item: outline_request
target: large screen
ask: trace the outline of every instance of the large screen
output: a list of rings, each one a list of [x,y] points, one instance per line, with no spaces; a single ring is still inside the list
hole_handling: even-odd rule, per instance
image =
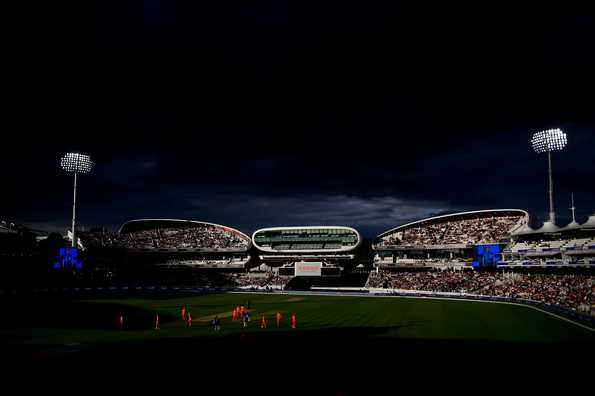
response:
[[[477,245],[475,246],[473,266],[474,267],[495,266],[497,262],[502,259],[501,252],[501,246],[497,244],[491,244],[489,245]]]
[[[59,258],[58,262],[54,263],[54,269],[61,269],[68,268],[81,269],[82,267],[82,263],[78,257],[78,248],[64,247],[59,249]]]
[[[322,262],[305,262],[295,262],[295,276],[315,276],[320,277],[321,275]]]

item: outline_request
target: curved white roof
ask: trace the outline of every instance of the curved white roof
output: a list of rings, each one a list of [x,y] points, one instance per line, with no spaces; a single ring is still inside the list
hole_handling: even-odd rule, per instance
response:
[[[345,226],[290,226],[288,227],[272,227],[260,229],[255,231],[252,236],[252,244],[258,249],[265,252],[274,253],[297,254],[327,253],[346,252],[355,250],[362,242],[361,234],[354,228]],[[261,246],[256,243],[255,238],[258,233],[269,231],[299,230],[302,229],[313,230],[319,230],[338,229],[351,231],[355,233],[357,237],[357,243],[352,246],[347,246],[336,249],[319,249],[297,250],[278,250]]]
[[[568,231],[576,229],[580,227],[580,225],[578,222],[574,221],[572,222],[561,228],[560,227],[560,231]]]
[[[245,238],[251,240],[249,236],[238,230],[231,227],[226,226],[218,224],[200,221],[179,219],[149,218],[151,219],[138,219],[130,220],[123,224],[117,232],[121,234],[125,227],[130,224],[146,222],[166,222],[185,223],[189,223],[203,225],[207,225],[222,228],[231,232],[236,233]]]
[[[560,231],[560,227],[550,221],[547,221],[543,223],[543,224],[540,228],[535,230],[534,233],[547,233],[558,232]]]
[[[580,225],[581,230],[582,229],[589,228],[595,228],[595,214],[589,216],[588,220],[584,223]]]
[[[513,236],[530,234],[535,232],[535,230],[530,227],[526,222],[525,224],[511,233]]]
[[[377,236],[377,238],[381,238],[392,233],[404,228],[408,228],[417,224],[433,221],[443,219],[450,217],[463,216],[468,215],[488,213],[511,212],[517,212],[522,213],[525,218],[528,219],[530,214],[526,211],[521,209],[490,209],[488,210],[482,210],[462,212],[455,213],[443,215],[427,218],[404,224],[388,230],[384,232]]]
[[[568,231],[584,229],[595,229],[595,215],[591,215],[585,223],[581,224],[575,221],[572,222],[563,227],[559,227],[549,221],[544,222],[540,228],[533,230],[526,225],[522,228],[512,233],[512,235],[522,235],[533,234],[548,233]]]

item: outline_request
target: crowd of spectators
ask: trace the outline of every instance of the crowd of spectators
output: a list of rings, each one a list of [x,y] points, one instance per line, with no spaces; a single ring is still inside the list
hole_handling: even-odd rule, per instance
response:
[[[378,287],[395,289],[416,290],[420,290],[436,292],[464,292],[473,293],[496,281],[496,274],[475,272],[471,271],[448,271],[410,272],[391,273],[380,270],[378,274],[374,273],[370,273],[369,284],[370,287]]]
[[[410,290],[419,290],[435,292],[459,292],[501,297],[529,299],[549,304],[554,304],[575,309],[579,309],[584,306],[591,307],[595,302],[595,276],[580,274],[526,274],[498,272],[460,271],[397,272],[393,273],[384,271],[370,273],[367,286],[371,288],[380,288]]]
[[[265,273],[244,273],[234,274],[232,278],[234,286],[247,287],[256,287],[261,288],[265,287],[284,288],[291,278],[290,276],[282,276],[277,274],[273,272],[269,272]]]
[[[473,258],[462,258],[457,257],[449,258],[409,258],[411,259],[397,258],[394,262],[392,257],[382,257],[376,256],[374,262],[380,265],[392,265],[406,267],[424,267],[447,268],[459,267],[472,264]]]
[[[423,246],[442,245],[491,243],[500,241],[509,237],[511,230],[520,220],[520,216],[497,216],[495,217],[485,217],[429,223],[407,228],[386,236],[379,241],[379,246],[393,246],[398,245]]]
[[[240,250],[247,249],[250,243],[249,239],[233,232],[219,227],[208,225],[180,228],[164,228],[138,231],[124,234],[109,232],[95,232],[79,233],[84,246],[95,247],[116,247],[132,249],[236,249]]]
[[[164,264],[158,264],[162,267],[174,268],[178,267],[201,268],[212,268],[239,267],[243,267],[249,259],[248,255],[244,258],[216,259],[169,259]]]
[[[493,296],[516,297],[529,299],[543,302],[549,304],[554,304],[578,309],[581,305],[592,306],[595,302],[595,277],[586,275],[555,275],[533,274],[525,274],[517,279],[492,285],[484,289],[481,294]]]

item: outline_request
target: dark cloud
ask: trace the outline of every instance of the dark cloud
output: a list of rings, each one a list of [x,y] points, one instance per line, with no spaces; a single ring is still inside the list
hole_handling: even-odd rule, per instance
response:
[[[6,113],[0,166],[3,172],[0,216],[47,228],[65,228],[69,221],[71,179],[57,169],[59,155],[72,149],[90,153],[97,162],[93,173],[80,179],[80,224],[116,226],[133,217],[178,217],[208,220],[250,230],[265,225],[331,223],[354,225],[371,235],[400,223],[446,211],[507,207],[527,209],[543,219],[547,209],[547,179],[545,158],[531,152],[528,141],[532,132],[558,126],[570,134],[568,147],[554,157],[558,209],[563,222],[570,193],[574,192],[580,217],[593,213],[595,125],[594,18],[561,12],[536,16],[531,8],[501,6],[493,10],[445,5],[432,8],[400,2],[373,3],[271,1],[254,3],[244,2],[130,0],[94,2],[94,23],[83,22],[75,10],[47,10],[46,16],[15,27],[7,60]]]

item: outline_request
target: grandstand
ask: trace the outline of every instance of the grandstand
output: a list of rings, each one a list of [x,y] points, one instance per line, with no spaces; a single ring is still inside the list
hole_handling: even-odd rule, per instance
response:
[[[525,211],[517,209],[495,209],[465,212],[439,216],[420,220],[397,227],[380,234],[373,243],[374,259],[374,265],[382,267],[454,267],[472,265],[492,265],[498,257],[496,256],[510,240],[511,233],[528,225],[530,221],[529,214]]]
[[[198,221],[171,219],[140,219],[129,221],[122,225],[117,233],[103,231],[97,232],[83,232],[79,234],[83,242],[83,246],[93,252],[109,250],[123,251],[126,255],[126,261],[141,261],[145,263],[150,262],[154,265],[169,268],[245,268],[249,261],[251,241],[248,236],[233,228],[216,224]]]
[[[385,232],[376,239],[373,248],[375,252],[374,262],[376,270],[370,273],[365,287],[371,290],[389,290],[399,293],[442,293],[481,297],[492,297],[510,299],[522,299],[539,303],[558,306],[572,311],[595,315],[595,215],[582,224],[574,222],[563,227],[547,222],[535,229],[531,227],[531,221],[527,212],[516,210],[493,210],[491,211],[469,212],[432,218],[411,223]]]
[[[595,266],[595,214],[582,224],[575,222],[569,224],[562,228],[549,226],[544,228],[543,226],[535,230],[527,227],[513,234],[511,243],[503,250],[502,259],[496,264],[503,267],[572,267]]]
[[[210,223],[186,220],[160,219],[143,219],[128,221],[120,229],[121,242],[125,244],[128,249],[137,250],[154,249],[164,250],[228,251],[247,251],[250,246],[250,240],[248,236],[232,228]]]
[[[485,271],[468,270],[464,271],[440,270],[397,271],[379,270],[371,273],[365,286],[370,289],[390,289],[397,292],[459,293],[467,295],[497,297],[516,299],[519,298],[557,306],[588,314],[595,315],[595,276],[592,271],[578,272],[562,272],[556,273],[531,271],[527,272]]]
[[[305,226],[301,227],[284,227],[266,228],[258,230],[253,234],[252,242],[262,262],[272,267],[283,267],[279,270],[279,274],[290,275],[304,275],[321,276],[330,275],[337,276],[340,272],[340,268],[354,261],[356,251],[362,240],[358,231],[350,227],[336,226]],[[311,275],[305,272],[312,270]]]

